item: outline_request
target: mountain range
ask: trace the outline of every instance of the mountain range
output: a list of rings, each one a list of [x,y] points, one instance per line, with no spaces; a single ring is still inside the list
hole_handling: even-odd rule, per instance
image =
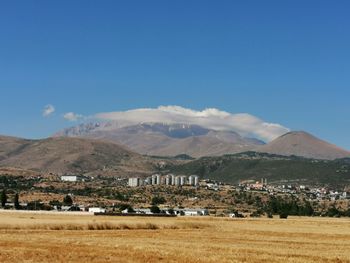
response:
[[[54,137],[74,137],[95,139],[117,143],[124,146],[132,151],[145,155],[156,156],[173,156],[184,154],[197,158],[207,156],[220,156],[226,154],[232,154],[250,151],[263,152],[288,156],[294,155],[308,158],[321,159],[333,159],[349,157],[350,152],[317,138],[309,133],[303,132],[289,132],[266,144],[257,138],[251,138],[242,136],[236,132],[232,131],[223,131],[205,128],[198,125],[181,124],[151,123],[141,123],[129,126],[121,125],[116,121],[111,121],[102,123],[89,123],[66,129],[55,134]]]
[[[215,130],[192,124],[140,123],[136,125],[120,125],[116,122],[95,123],[82,124],[56,133],[53,137],[39,140],[31,140],[5,136],[0,136],[0,168],[4,171],[15,171],[22,174],[26,172],[21,169],[51,174],[82,174],[93,176],[119,176],[123,177],[148,175],[155,172],[196,173],[206,177],[231,182],[246,178],[252,179],[263,175],[267,178],[276,180],[280,177],[285,179],[296,178],[322,179],[324,183],[329,179],[341,182],[348,178],[348,163],[350,152],[315,137],[305,132],[289,132],[268,143],[262,141],[256,138],[245,137],[233,131]],[[328,160],[337,160],[329,164]],[[192,161],[189,156],[197,158]],[[176,159],[178,155],[182,157]]]
[[[229,153],[235,153],[254,149],[256,146],[265,144],[264,142],[253,138],[246,138],[233,131],[217,131],[205,128],[198,125],[180,124],[148,123],[142,123],[135,125],[119,127],[115,122],[108,122],[106,123],[90,123],[67,129],[57,133],[54,137],[66,136],[69,137],[78,137],[96,139],[107,141],[111,141],[125,146],[131,150],[142,154],[154,156],[174,156],[182,154],[186,154],[193,157],[212,156],[217,156]]]

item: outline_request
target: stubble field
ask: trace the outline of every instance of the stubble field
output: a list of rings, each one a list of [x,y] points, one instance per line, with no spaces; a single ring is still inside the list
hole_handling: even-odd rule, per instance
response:
[[[238,219],[203,217],[155,218],[131,217],[113,217],[23,213],[0,213],[0,262],[294,262],[350,262],[350,219],[307,218],[269,219]]]

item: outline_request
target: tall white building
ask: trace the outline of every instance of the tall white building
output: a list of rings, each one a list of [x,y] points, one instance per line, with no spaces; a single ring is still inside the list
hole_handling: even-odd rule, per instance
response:
[[[157,179],[156,184],[159,185],[161,184],[161,175],[157,174],[156,177],[156,181]]]
[[[129,186],[131,187],[135,187],[140,186],[141,179],[140,178],[132,177],[134,178],[129,178],[128,183]]]
[[[156,185],[157,183],[157,175],[155,174],[156,175],[152,175],[151,178],[151,183],[152,185]]]
[[[176,176],[174,181],[174,185],[176,186],[180,186],[180,176]]]
[[[171,185],[175,185],[175,180],[176,176],[172,174],[171,175]]]
[[[181,185],[186,185],[187,183],[187,177],[185,176],[180,176],[180,185],[183,186]]]
[[[198,186],[199,184],[199,176],[195,175],[191,175],[190,177],[189,175],[189,185],[194,186]]]
[[[167,185],[171,185],[172,183],[171,178],[172,180],[171,174],[170,176],[169,174],[165,176],[165,184]]]

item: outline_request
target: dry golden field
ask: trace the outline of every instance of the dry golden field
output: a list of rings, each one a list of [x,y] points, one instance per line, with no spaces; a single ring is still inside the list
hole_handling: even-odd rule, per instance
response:
[[[177,218],[105,217],[69,215],[56,215],[21,213],[6,213],[0,212],[0,262],[294,262],[350,262],[350,219],[298,218],[291,218],[287,220],[275,219],[238,219],[202,217],[188,218],[183,217]]]

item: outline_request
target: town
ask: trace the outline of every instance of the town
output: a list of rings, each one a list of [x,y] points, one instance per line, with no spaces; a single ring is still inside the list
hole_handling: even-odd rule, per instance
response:
[[[252,180],[242,180],[236,184],[231,184],[201,178],[197,175],[153,174],[145,177],[116,178],[96,177],[91,177],[76,175],[69,175],[42,177],[8,177],[4,175],[0,177],[0,188],[4,189],[1,195],[2,207],[6,209],[29,210],[43,210],[61,212],[76,212],[98,214],[120,215],[137,214],[141,215],[198,216],[204,216],[253,217],[274,214],[282,214],[282,206],[296,206],[297,211],[288,212],[292,215],[337,216],[349,216],[350,194],[349,189],[334,189],[323,186],[311,186],[289,182],[269,183],[266,177],[258,181]],[[279,208],[271,208],[272,202],[278,202]],[[309,209],[307,213],[303,212],[305,207]]]

